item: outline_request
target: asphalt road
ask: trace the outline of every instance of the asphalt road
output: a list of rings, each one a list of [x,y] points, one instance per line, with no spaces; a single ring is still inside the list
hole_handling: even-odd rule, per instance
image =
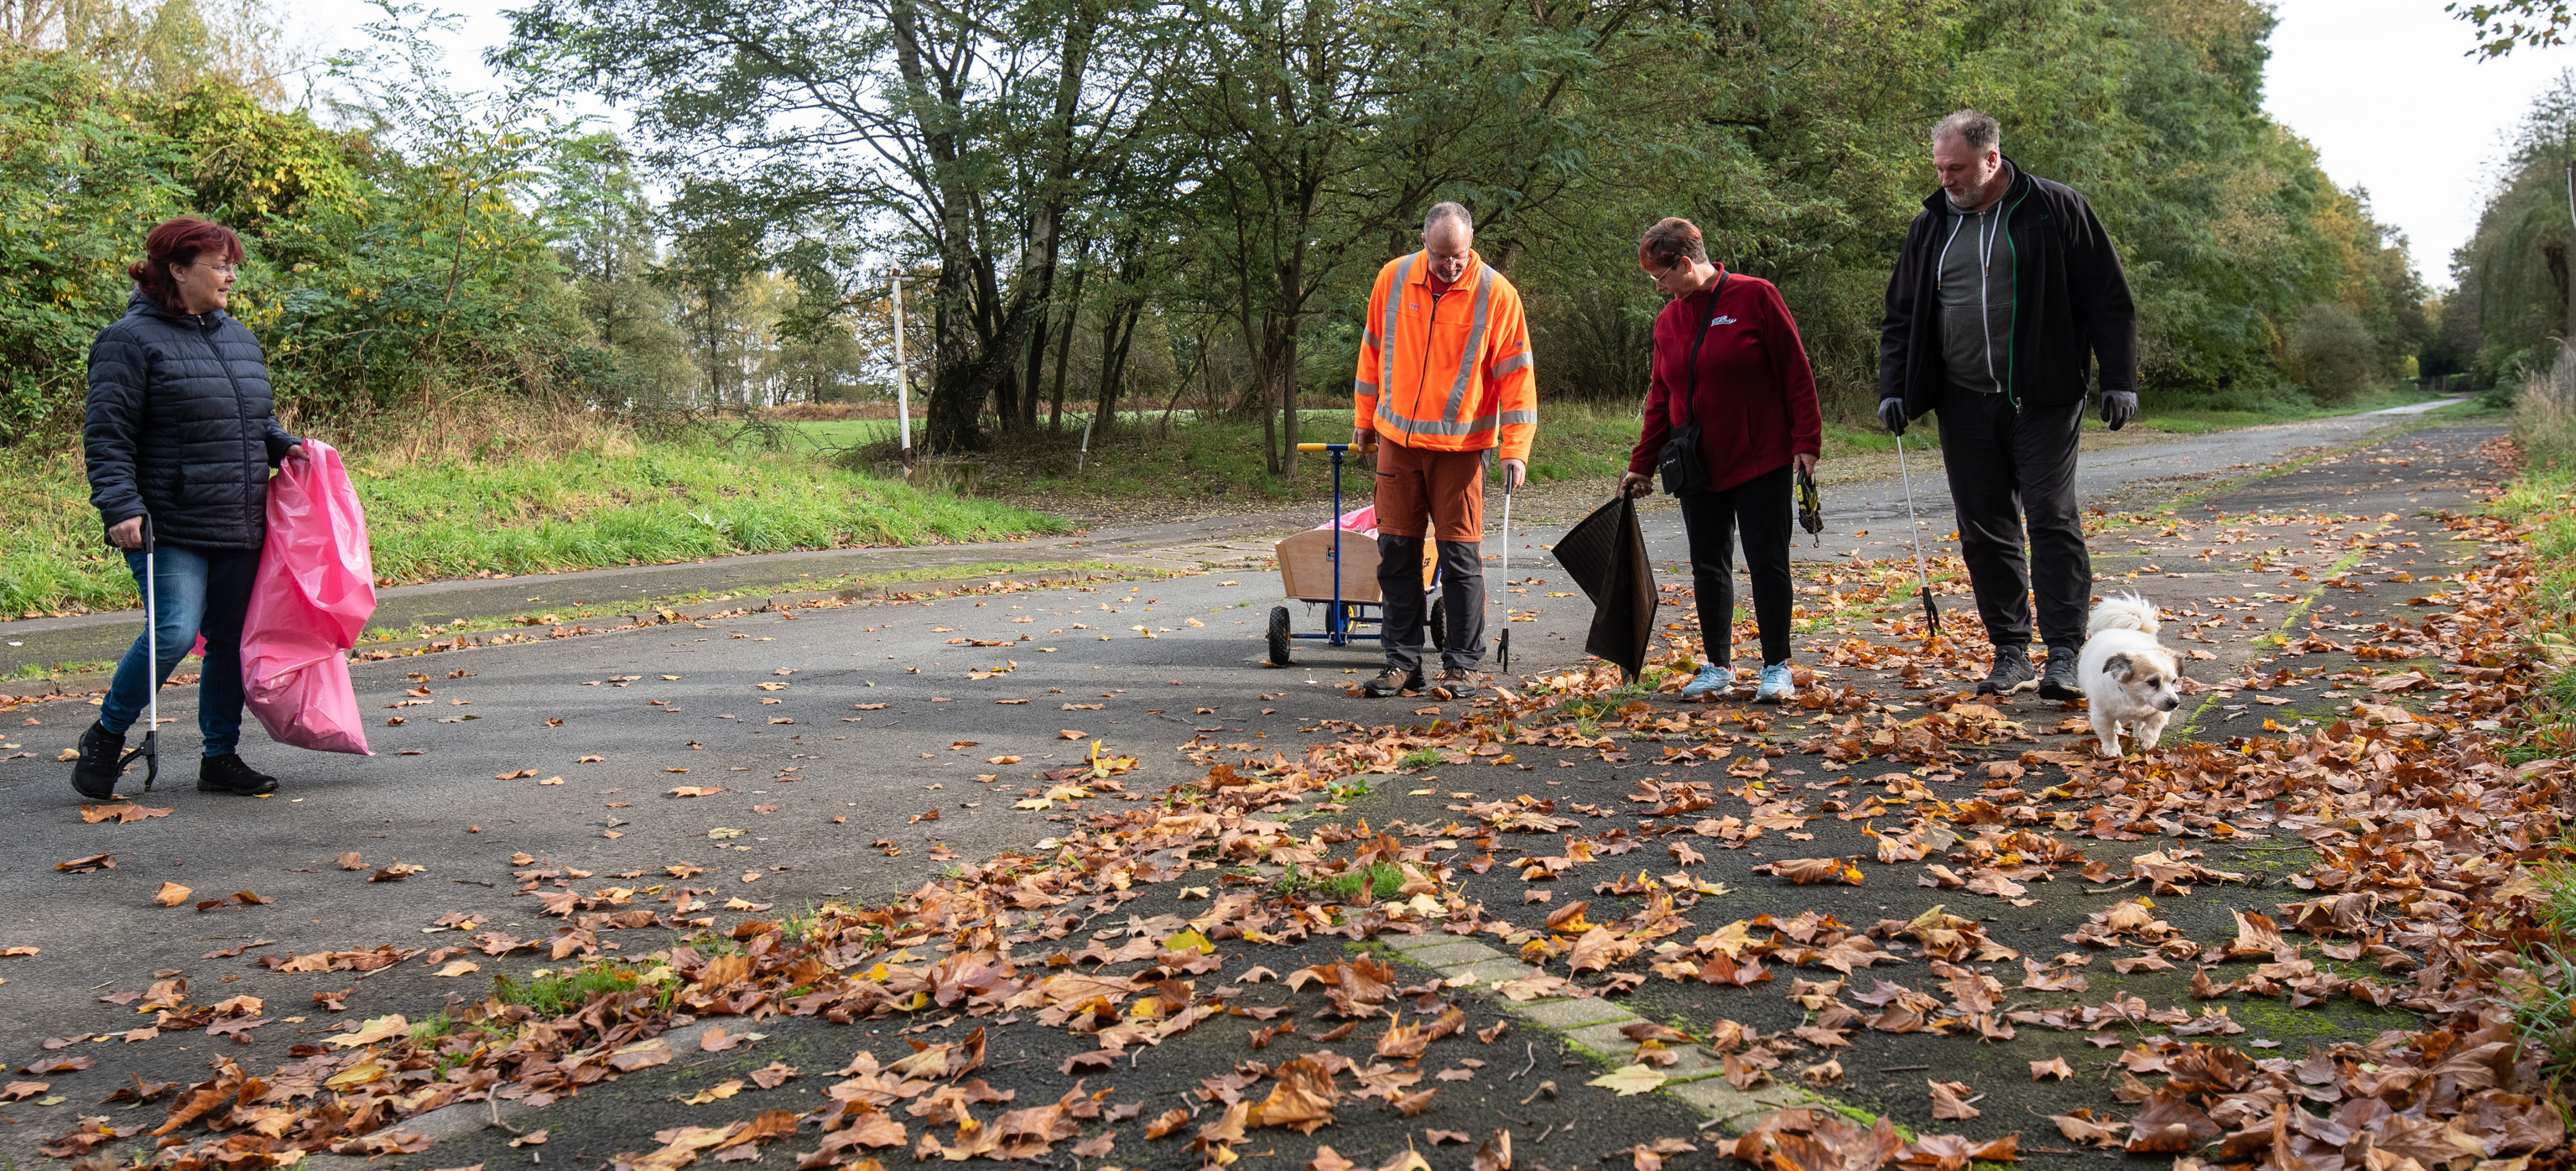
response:
[[[274,747],[252,729],[245,754],[285,782],[273,799],[222,798],[192,791],[193,688],[167,694],[170,772],[143,804],[172,812],[132,823],[84,824],[55,758],[93,717],[80,701],[24,705],[8,713],[12,758],[0,762],[0,801],[20,830],[0,843],[0,871],[15,897],[0,925],[0,948],[38,948],[0,963],[0,1052],[30,1061],[45,1040],[71,1037],[99,1066],[55,1078],[63,1109],[26,1103],[0,1109],[0,1151],[22,1159],[132,1069],[153,1080],[195,1080],[210,1051],[268,1061],[346,1018],[423,1009],[548,962],[480,957],[476,973],[441,979],[417,959],[379,973],[276,974],[249,965],[261,955],[393,945],[412,952],[465,941],[433,927],[440,915],[469,910],[518,935],[549,935],[555,923],[512,894],[514,869],[557,867],[703,890],[718,909],[734,899],[788,910],[835,896],[878,898],[918,884],[946,864],[1051,835],[1065,814],[1011,807],[1043,786],[1032,773],[1085,760],[1095,742],[1141,763],[1122,779],[1139,796],[1198,774],[1175,754],[1189,741],[1296,752],[1298,728],[1325,717],[1380,723],[1426,719],[1434,703],[1348,699],[1341,688],[1376,668],[1372,651],[1306,646],[1293,669],[1263,665],[1260,629],[1278,590],[1266,570],[744,618],[361,664],[352,669],[377,757],[327,756]],[[1539,556],[1555,531],[1540,523],[1515,532],[1514,639],[1519,672],[1574,665],[1589,609]],[[2084,470],[2087,497],[2221,464],[2251,463],[2358,433],[2359,424],[2332,421],[2214,437]],[[150,1019],[97,999],[176,975],[192,981],[198,1003],[240,992],[260,996],[274,1021],[245,1044],[190,1034],[133,1043],[111,1038]],[[192,887],[191,902],[250,890],[266,902],[197,909],[153,905],[164,882]],[[1677,516],[1650,511],[1649,538],[1660,567],[1680,560]],[[1889,554],[1851,531],[1863,520],[1800,555]],[[106,852],[115,868],[57,874],[56,863]],[[312,994],[350,988],[346,1015],[313,1006]],[[396,860],[427,868],[399,881],[369,881]],[[662,869],[677,863],[704,871],[675,882]]]
[[[1135,573],[1155,573],[1237,563],[1266,549],[1266,542],[1323,521],[1322,512],[1310,507],[1104,529],[1064,537],[944,546],[808,551],[726,558],[702,562],[418,584],[382,589],[371,629],[404,630],[578,606],[646,608],[667,598],[797,589],[815,582],[905,576],[966,576],[1014,565],[1098,565]],[[2366,413],[2134,443],[2099,431],[2087,432],[2078,472],[2078,492],[2089,504],[2117,508],[2125,500],[2149,500],[2176,487],[2278,462],[2299,451],[2354,442],[2451,403],[2441,400]],[[1905,516],[1904,484],[1890,459],[1880,456],[1854,462],[1861,478],[1844,481],[1850,467],[1821,469],[1829,531],[1822,545],[1799,545],[1799,557],[1838,556],[1887,544],[1893,524]],[[0,622],[0,674],[34,666],[114,660],[141,630],[139,610]],[[1526,532],[1563,528],[1608,497],[1607,486],[1561,483],[1537,486],[1523,494],[1516,517]],[[1949,532],[1947,490],[1937,454],[1928,460],[1915,450],[1913,497],[1930,539]],[[1645,523],[1661,549],[1678,547],[1678,517],[1668,499],[1645,502]],[[1493,509],[1488,527],[1499,536],[1500,510]]]

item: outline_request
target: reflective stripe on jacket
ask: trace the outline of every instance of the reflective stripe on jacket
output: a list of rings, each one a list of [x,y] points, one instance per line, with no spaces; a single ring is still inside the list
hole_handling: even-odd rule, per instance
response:
[[[1450,452],[1498,448],[1501,458],[1527,459],[1535,429],[1534,373],[1525,315],[1516,289],[1471,251],[1468,268],[1450,290],[1435,299],[1427,288],[1429,256],[1421,251],[1386,263],[1377,276],[1363,329],[1355,388],[1355,426],[1376,430],[1385,440],[1409,447]]]

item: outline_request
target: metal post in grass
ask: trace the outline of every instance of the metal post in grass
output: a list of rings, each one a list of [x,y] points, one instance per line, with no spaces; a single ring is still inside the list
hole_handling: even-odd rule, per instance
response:
[[[903,277],[895,276],[892,281],[894,340],[897,371],[899,457],[908,479],[915,463],[909,423],[908,392],[908,369],[905,356],[902,290]]]
[[[1096,419],[1098,413],[1096,409],[1086,413],[1085,427],[1077,462],[1077,473],[1081,472],[1087,459],[1088,443],[1091,436],[1093,423]]]

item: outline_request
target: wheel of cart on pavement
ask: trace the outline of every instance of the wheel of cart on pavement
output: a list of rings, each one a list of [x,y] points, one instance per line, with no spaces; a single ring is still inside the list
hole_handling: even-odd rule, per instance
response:
[[[1270,612],[1267,631],[1268,659],[1271,664],[1278,667],[1291,666],[1291,614],[1285,606],[1275,606]]]

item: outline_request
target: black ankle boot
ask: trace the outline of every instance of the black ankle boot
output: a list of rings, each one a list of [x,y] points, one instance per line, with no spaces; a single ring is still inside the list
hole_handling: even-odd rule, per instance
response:
[[[119,761],[125,746],[125,736],[108,732],[95,722],[80,738],[78,759],[71,776],[72,786],[82,798],[95,801],[112,800],[122,771]]]
[[[201,757],[199,791],[251,796],[273,793],[279,788],[276,780],[253,769],[237,754]]]

